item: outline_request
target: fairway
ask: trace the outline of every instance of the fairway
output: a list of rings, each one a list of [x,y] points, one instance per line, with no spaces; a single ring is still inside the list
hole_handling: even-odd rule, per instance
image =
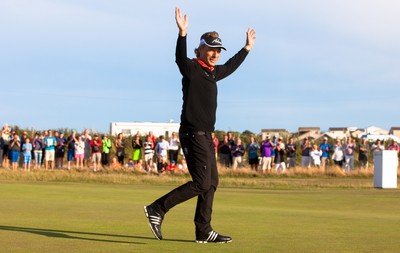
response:
[[[0,252],[58,252],[147,252],[277,252],[399,252],[400,246],[400,192],[396,190],[356,189],[321,189],[269,190],[221,188],[217,191],[212,224],[216,231],[233,237],[233,243],[220,245],[210,244],[195,244],[193,218],[195,206],[194,199],[177,206],[166,215],[163,225],[164,241],[158,241],[154,239],[143,213],[143,206],[173,188],[172,186],[59,183],[2,183],[0,185]]]

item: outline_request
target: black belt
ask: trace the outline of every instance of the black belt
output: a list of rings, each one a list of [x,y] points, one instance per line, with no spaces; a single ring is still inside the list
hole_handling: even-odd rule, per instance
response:
[[[180,134],[185,135],[200,135],[202,136],[210,134],[208,133],[210,132],[200,131],[183,131],[185,132],[181,132]]]
[[[179,133],[185,135],[199,135],[203,136],[206,135],[211,134],[211,132],[204,131],[192,129],[188,128],[184,126],[181,126],[179,130]]]

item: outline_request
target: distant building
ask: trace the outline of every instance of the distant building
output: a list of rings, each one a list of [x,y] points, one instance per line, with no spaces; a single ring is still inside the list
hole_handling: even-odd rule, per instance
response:
[[[328,132],[325,133],[327,136],[333,139],[343,139],[347,137],[350,134],[349,129],[350,128],[344,127],[330,127],[328,131]]]
[[[388,135],[389,133],[389,131],[378,127],[372,126],[365,128],[366,134],[373,134]]]
[[[361,128],[357,128],[359,129],[354,129],[350,130],[350,135],[354,138],[359,138],[366,133],[366,130]]]
[[[265,139],[267,135],[271,137],[276,136],[278,137],[279,136],[283,138],[287,138],[289,136],[289,132],[285,129],[262,129],[261,132],[261,136],[262,140],[266,140]]]
[[[391,127],[390,131],[389,129],[389,134],[392,135],[396,136],[396,137],[400,138],[400,127]]]
[[[392,129],[389,131],[378,127],[373,126],[367,127],[363,132],[361,131],[357,133],[357,136],[353,136],[359,138],[364,138],[368,140],[369,142],[373,142],[377,140],[378,139],[385,141],[392,140],[392,139],[398,141],[400,140],[400,137],[397,136],[392,133],[393,132]]]
[[[167,123],[145,122],[111,122],[110,125],[110,134],[115,136],[121,133],[125,136],[135,135],[138,131],[141,136],[147,135],[151,130],[155,136],[165,135],[166,137],[171,136],[171,132],[179,132],[180,123]]]
[[[389,135],[389,131],[378,127],[372,126],[371,126],[364,129],[357,129],[353,131],[350,131],[353,138],[360,138],[364,137],[368,135],[380,135],[384,136]]]
[[[300,127],[298,128],[297,139],[299,139],[300,140],[306,138],[314,139],[318,139],[321,135],[320,127]]]

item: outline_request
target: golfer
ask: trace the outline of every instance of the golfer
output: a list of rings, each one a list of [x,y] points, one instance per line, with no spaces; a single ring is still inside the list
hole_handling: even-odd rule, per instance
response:
[[[144,208],[145,213],[154,236],[158,239],[162,239],[161,225],[165,214],[176,205],[197,196],[197,203],[194,221],[196,238],[196,243],[227,243],[232,241],[232,237],[220,235],[210,225],[214,195],[218,185],[218,173],[216,165],[215,152],[211,135],[214,130],[217,104],[217,82],[233,73],[245,59],[254,44],[256,34],[254,29],[247,29],[246,45],[235,55],[223,65],[217,65],[221,50],[225,50],[217,32],[208,32],[202,35],[198,48],[194,50],[197,58],[188,59],[186,40],[188,24],[187,14],[182,18],[180,8],[175,8],[175,17],[179,32],[176,49],[176,62],[183,77],[182,81],[183,101],[179,134],[181,144],[192,180],[178,187]]]

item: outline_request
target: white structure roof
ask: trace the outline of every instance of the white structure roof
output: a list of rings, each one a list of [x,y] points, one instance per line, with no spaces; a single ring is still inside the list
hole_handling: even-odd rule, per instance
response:
[[[394,140],[398,142],[400,142],[400,138],[399,138],[396,136],[392,135],[374,134],[366,134],[361,137],[364,138],[365,138],[370,142],[376,141],[377,139],[385,141],[390,140]]]
[[[149,122],[111,122],[110,125],[110,134],[114,136],[120,134],[118,133],[123,133],[124,136],[135,135],[138,131],[141,136],[147,135],[151,130],[155,136],[166,135],[170,136],[172,132],[179,132],[180,123],[171,123]]]

